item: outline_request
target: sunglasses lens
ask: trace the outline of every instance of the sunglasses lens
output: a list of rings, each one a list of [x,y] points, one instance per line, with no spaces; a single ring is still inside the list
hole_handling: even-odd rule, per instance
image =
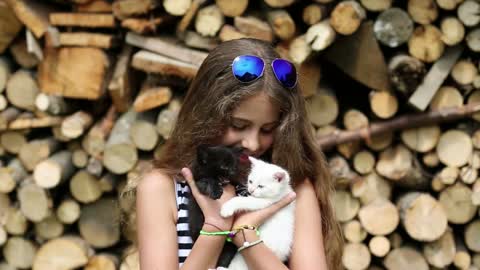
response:
[[[258,57],[249,55],[243,55],[235,58],[233,62],[232,67],[233,73],[236,78],[242,82],[250,82],[256,79],[262,75],[264,68],[264,63],[262,59]]]
[[[296,85],[297,81],[297,75],[295,66],[291,63],[283,59],[275,59],[272,63],[272,67],[275,75],[280,82],[286,87],[288,88],[292,88]]]

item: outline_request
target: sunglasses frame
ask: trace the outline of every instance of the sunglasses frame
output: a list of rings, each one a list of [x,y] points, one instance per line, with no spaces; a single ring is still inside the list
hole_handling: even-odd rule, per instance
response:
[[[251,83],[257,80],[261,77],[263,76],[265,70],[266,62],[261,57],[254,55],[240,55],[236,57],[235,58],[230,65],[233,77],[238,81],[242,83]],[[278,82],[284,87],[290,90],[295,88],[298,83],[298,77],[299,75],[295,68],[294,64],[287,60],[282,58],[276,58],[271,61],[270,65],[273,73]],[[237,59],[243,56],[245,56],[254,57],[261,60],[263,64],[262,70],[260,74],[254,79],[250,81],[246,82],[239,80],[235,74],[233,67],[234,64]],[[285,61],[291,65],[295,71],[296,78],[295,79],[295,83],[290,87],[287,86],[279,79],[274,67],[273,63],[278,60],[280,60]]]

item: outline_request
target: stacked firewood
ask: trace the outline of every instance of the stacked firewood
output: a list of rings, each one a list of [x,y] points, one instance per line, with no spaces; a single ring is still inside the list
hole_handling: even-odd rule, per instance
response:
[[[120,213],[134,208],[133,196],[118,198],[125,186],[135,185],[139,175],[151,167],[150,160],[158,155],[173,126],[186,89],[209,50],[224,41],[244,37],[252,37],[272,42],[280,54],[296,64],[300,75],[300,88],[307,101],[307,110],[320,146],[326,154],[337,191],[332,197],[338,219],[342,224],[346,245],[343,252],[343,266],[348,269],[442,269],[453,266],[459,269],[480,269],[480,177],[480,124],[480,2],[476,0],[368,0],[348,1],[326,0],[305,1],[285,0],[232,1],[180,0],[0,0],[0,248],[0,269],[138,269],[138,254],[129,242],[135,238],[135,228],[125,229],[119,226]]]

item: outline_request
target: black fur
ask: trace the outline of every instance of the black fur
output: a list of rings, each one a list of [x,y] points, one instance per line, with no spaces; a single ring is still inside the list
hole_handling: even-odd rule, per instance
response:
[[[246,174],[249,170],[250,166],[248,159],[245,160],[245,156],[241,156],[242,148],[231,148],[223,146],[210,146],[202,145],[197,148],[197,156],[192,165],[192,173],[199,191],[203,194],[208,196],[213,199],[219,199],[223,193],[223,188],[228,182],[237,187],[245,186]],[[204,223],[204,216],[193,196],[190,196],[189,203],[189,222],[190,234],[194,242],[199,237],[200,231]],[[227,267],[235,255],[237,248],[231,242],[226,242],[218,261],[218,266]]]

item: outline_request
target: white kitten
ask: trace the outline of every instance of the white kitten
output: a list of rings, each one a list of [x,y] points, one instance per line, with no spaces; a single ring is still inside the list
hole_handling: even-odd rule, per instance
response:
[[[228,217],[239,211],[251,211],[265,208],[280,200],[286,195],[293,191],[290,182],[290,177],[287,171],[276,165],[268,163],[252,157],[249,158],[252,164],[251,172],[248,176],[248,181],[247,185],[250,196],[246,197],[237,196],[224,203],[221,209],[221,216]],[[290,254],[293,241],[295,202],[292,203],[278,211],[259,227],[260,237],[265,245],[270,248],[281,261],[286,261]],[[227,269],[234,270],[249,270],[241,254],[238,251]]]

